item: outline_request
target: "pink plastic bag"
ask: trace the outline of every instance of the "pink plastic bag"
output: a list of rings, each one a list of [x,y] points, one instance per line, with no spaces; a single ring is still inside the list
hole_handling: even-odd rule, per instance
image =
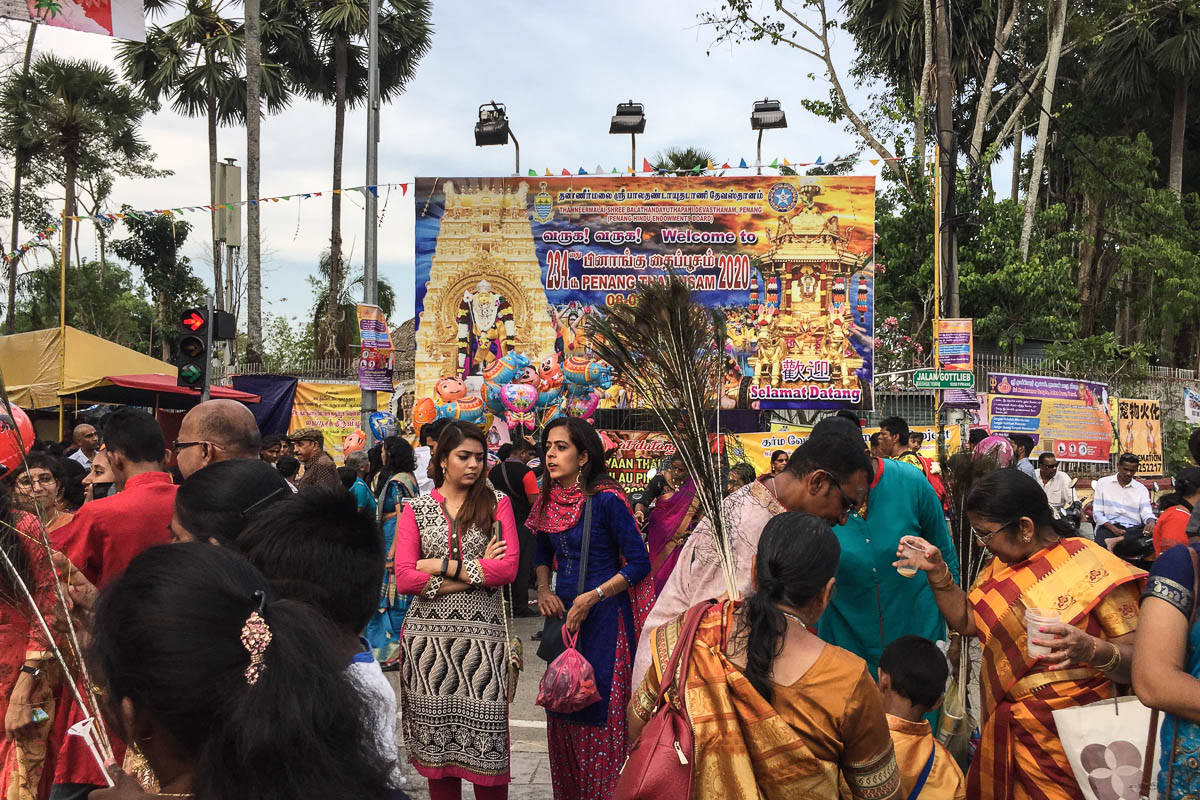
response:
[[[569,714],[585,708],[601,700],[596,684],[593,667],[576,648],[579,633],[571,634],[564,625],[561,631],[567,649],[548,666],[540,682],[536,704],[556,713]]]

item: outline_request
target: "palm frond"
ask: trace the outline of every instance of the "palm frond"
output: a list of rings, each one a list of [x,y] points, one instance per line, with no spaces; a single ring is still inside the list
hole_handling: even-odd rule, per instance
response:
[[[728,592],[736,600],[739,596],[731,546],[722,513],[723,487],[719,447],[714,446],[713,434],[720,435],[718,395],[724,368],[724,318],[694,301],[687,284],[673,272],[658,282],[641,285],[633,303],[614,306],[604,315],[590,315],[586,324],[595,354],[612,366],[613,378],[645,401],[677,449],[695,483],[698,505],[711,526]]]

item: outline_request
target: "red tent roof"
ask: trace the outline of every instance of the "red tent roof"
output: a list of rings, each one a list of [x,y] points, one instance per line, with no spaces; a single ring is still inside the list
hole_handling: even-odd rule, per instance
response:
[[[127,388],[189,396],[199,398],[200,391],[177,386],[176,377],[160,374],[106,376],[105,380],[115,385]],[[258,403],[261,399],[259,395],[239,391],[230,387],[211,385],[210,390],[211,399],[231,399],[247,403]]]

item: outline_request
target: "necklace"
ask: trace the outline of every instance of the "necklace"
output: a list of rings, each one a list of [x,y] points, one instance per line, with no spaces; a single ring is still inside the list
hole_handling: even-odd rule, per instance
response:
[[[806,621],[801,618],[797,615],[788,612],[781,609],[779,609],[783,616],[788,619],[800,624],[802,626],[807,629],[808,625]]]

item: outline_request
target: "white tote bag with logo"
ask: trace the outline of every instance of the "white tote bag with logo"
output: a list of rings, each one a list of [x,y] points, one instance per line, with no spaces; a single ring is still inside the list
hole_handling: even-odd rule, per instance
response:
[[[1157,796],[1160,743],[1160,715],[1145,706],[1135,697],[1123,697],[1052,711],[1059,736],[1079,786],[1087,800],[1154,800]]]

